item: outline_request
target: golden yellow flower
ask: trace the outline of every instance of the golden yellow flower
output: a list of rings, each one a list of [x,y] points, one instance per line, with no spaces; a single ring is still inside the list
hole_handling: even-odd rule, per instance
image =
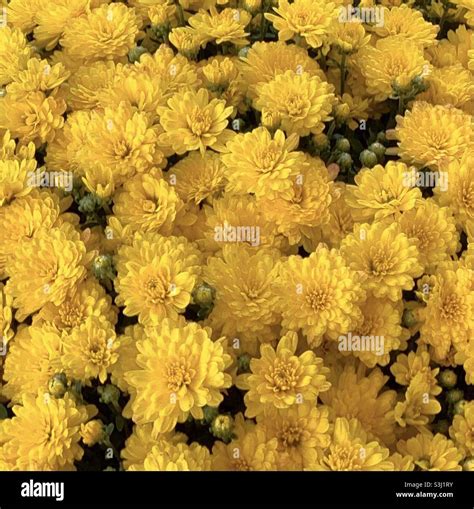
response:
[[[471,401],[466,404],[463,415],[454,415],[452,425],[449,430],[449,433],[456,446],[465,454],[470,456],[474,456],[474,402]]]
[[[218,151],[223,149],[226,143],[234,134],[231,130],[227,129],[228,119],[234,108],[225,106],[225,101],[216,99],[209,100],[209,94],[206,89],[202,88],[197,91],[185,91],[176,94],[168,100],[167,107],[159,107],[160,122],[165,131],[158,140],[165,146],[170,146],[178,154],[182,154],[188,151],[199,150],[203,155],[207,147]]]
[[[16,28],[12,28],[5,26],[0,31],[0,87],[1,87],[13,81],[20,71],[26,69],[28,61],[32,55],[32,49],[28,44],[26,38],[20,29]]]
[[[99,419],[95,419],[90,421],[85,424],[81,424],[81,430],[80,432],[83,443],[88,446],[91,447],[102,440],[105,435],[105,431],[103,422]]]
[[[174,444],[162,438],[158,444],[153,447],[144,460],[143,470],[148,471],[207,471],[211,470],[211,456],[209,450],[204,446],[194,443],[188,445],[182,442]],[[134,470],[133,467],[128,470]]]
[[[323,366],[323,360],[319,358],[310,350],[305,351],[302,355],[296,355],[298,336],[295,332],[289,332],[279,340],[276,350],[269,344],[260,345],[260,359],[254,358],[250,361],[250,374],[239,375],[237,382],[238,387],[248,391],[245,395],[244,399],[246,407],[245,413],[246,417],[254,417],[262,413],[270,406],[279,409],[289,408],[308,402],[315,402],[320,393],[328,390],[330,386],[325,377],[330,370]]]

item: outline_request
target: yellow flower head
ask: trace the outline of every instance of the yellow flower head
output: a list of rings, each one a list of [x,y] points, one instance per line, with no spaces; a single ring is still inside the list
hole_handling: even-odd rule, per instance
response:
[[[7,26],[0,28],[0,88],[14,80],[21,70],[26,69],[29,60],[32,55],[32,49],[28,44],[25,35],[17,28],[12,28]]]
[[[383,101],[394,94],[394,86],[405,90],[409,87],[413,79],[422,75],[429,66],[423,55],[422,49],[415,43],[409,40],[395,36],[390,36],[376,42],[375,46],[366,46],[357,54],[357,63],[366,81],[367,91],[378,101]]]
[[[341,23],[336,17],[333,21],[328,37],[330,43],[334,45],[342,52],[346,54],[350,54],[354,53],[368,44],[371,38],[371,34],[367,34],[362,22],[354,20],[350,22]]]
[[[166,237],[153,233],[135,235],[131,246],[124,245],[119,249],[117,257],[117,268],[118,274],[114,284],[118,294],[116,301],[118,305],[125,306],[124,312],[126,316],[138,316],[141,323],[148,324],[156,324],[165,317],[177,318],[178,313],[182,313],[190,301],[192,290],[199,272],[200,255],[198,251],[182,237]]]
[[[338,3],[334,2],[328,2],[324,0],[295,0],[292,4],[287,0],[278,0],[278,6],[273,9],[278,14],[265,14],[266,19],[270,20],[273,24],[278,33],[280,41],[287,41],[298,37],[303,38],[308,45],[313,48],[317,48],[321,46],[329,33],[332,20],[338,17]]]
[[[67,393],[63,399],[55,399],[48,394],[40,391],[37,396],[30,394],[24,395],[22,404],[13,406],[14,418],[4,419],[0,426],[0,464],[4,465],[7,470],[60,471],[70,471],[76,469],[74,463],[82,458],[83,450],[79,444],[81,438],[80,431],[81,425],[87,422],[96,412],[95,407],[78,405]]]
[[[353,234],[346,236],[341,245],[341,251],[352,270],[359,272],[364,282],[364,288],[373,292],[374,296],[381,298],[386,297],[395,302],[402,297],[402,290],[411,290],[414,285],[413,279],[422,274],[422,267],[419,261],[419,253],[414,241],[401,232],[398,223],[392,223],[388,226],[383,223],[373,223],[372,225],[366,224],[359,224],[355,226]]]
[[[287,261],[281,264],[276,291],[279,298],[278,308],[283,316],[282,325],[291,330],[301,329],[306,336],[310,345],[315,347],[321,344],[324,335],[335,340],[338,336],[351,330],[361,319],[360,305],[365,299],[365,293],[355,272],[348,267],[340,254],[335,250],[329,250],[321,245],[308,257],[290,256]]]
[[[416,470],[429,471],[458,471],[463,470],[459,463],[462,459],[462,454],[456,448],[453,442],[440,433],[435,435],[429,433],[420,433],[414,437],[407,440],[401,440],[397,445],[397,449],[403,454],[411,455],[414,461]]]
[[[104,423],[99,419],[94,419],[85,424],[81,424],[81,437],[84,444],[90,447],[101,441],[105,437]]]
[[[472,401],[466,404],[463,415],[455,415],[449,431],[450,436],[458,448],[462,450],[465,454],[472,456],[474,455],[474,402]]]
[[[69,57],[84,62],[89,62],[101,59],[114,59],[125,56],[134,45],[136,39],[139,34],[140,20],[134,10],[121,3],[112,3],[93,9],[86,14],[69,20],[60,41],[61,45]]]
[[[317,75],[312,76],[308,73],[294,69],[278,75],[272,80],[267,83],[261,83],[256,88],[257,99],[254,106],[260,111],[276,112],[281,117],[281,128],[288,134],[296,134],[300,136],[306,136],[311,133],[318,134],[324,130],[324,122],[331,119],[330,115],[335,101],[334,90],[333,86],[322,80]]]
[[[231,377],[224,371],[231,363],[231,357],[225,352],[223,340],[212,341],[209,335],[209,330],[201,328],[197,323],[190,323],[183,327],[174,327],[165,319],[155,331],[151,332],[137,343],[138,351],[137,362],[139,369],[129,372],[125,377],[137,393],[132,407],[134,421],[138,424],[153,423],[153,434],[162,433],[172,430],[178,422],[184,422],[190,413],[196,419],[203,419],[202,406],[218,406],[223,397],[220,391],[231,386]]]
[[[453,107],[433,105],[420,101],[416,101],[411,111],[407,111],[404,117],[397,116],[396,136],[399,141],[399,155],[405,161],[438,169],[443,165],[453,160],[461,158],[465,150],[473,141],[472,117]]]
[[[245,27],[250,23],[251,16],[246,10],[226,8],[219,13],[215,7],[211,7],[209,12],[202,10],[189,18],[188,22],[197,32],[203,40],[204,46],[207,42],[214,41],[218,44],[229,43],[238,47],[248,45],[247,37],[249,33],[245,31]]]
[[[300,171],[301,167],[305,165],[304,154],[294,150],[298,143],[298,137],[294,134],[286,138],[284,133],[280,129],[272,136],[266,128],[260,127],[251,132],[237,135],[227,146],[228,152],[221,157],[226,167],[226,175],[229,182],[226,189],[230,192],[243,194],[254,193],[257,198],[265,196],[271,197],[288,195],[292,186],[292,180]]]
[[[203,155],[207,147],[217,150],[222,150],[229,139],[233,136],[233,132],[225,127],[229,124],[227,119],[231,114],[234,108],[225,106],[225,101],[216,99],[209,100],[209,92],[202,88],[197,91],[183,91],[174,95],[168,102],[166,107],[158,108],[161,125],[165,131],[160,137],[160,142],[165,146],[170,146],[178,154],[182,154],[188,151],[199,150]]]
[[[246,407],[245,416],[254,417],[265,411],[269,406],[281,409],[293,407],[310,401],[314,404],[319,393],[327,391],[330,386],[325,377],[330,370],[323,366],[323,360],[319,358],[310,350],[305,351],[302,355],[296,355],[298,336],[295,332],[289,332],[279,340],[276,350],[269,344],[261,344],[260,351],[261,357],[252,359],[250,363],[251,373],[240,375],[237,380],[238,387],[248,391],[245,395],[244,399]]]
[[[417,202],[421,201],[422,195],[420,189],[411,185],[410,177],[415,170],[400,162],[389,161],[385,167],[377,165],[371,169],[362,169],[355,177],[355,185],[347,185],[346,203],[351,207],[354,218],[361,221],[369,221],[395,218],[399,216],[401,212],[405,212],[414,208]]]
[[[144,460],[143,470],[148,471],[207,471],[211,470],[211,456],[209,450],[204,446],[194,443],[188,445],[182,442],[175,444],[163,439],[153,447]]]

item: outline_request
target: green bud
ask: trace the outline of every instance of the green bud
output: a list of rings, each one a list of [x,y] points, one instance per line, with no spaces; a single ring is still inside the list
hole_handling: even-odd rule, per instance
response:
[[[94,194],[88,193],[81,198],[80,198],[78,207],[80,212],[87,214],[92,213],[100,209],[103,205],[103,200]]]
[[[386,149],[382,144],[378,142],[374,142],[369,146],[369,150],[373,152],[376,155],[379,162],[382,162],[386,151]]]
[[[135,62],[140,61],[141,56],[146,53],[148,53],[148,50],[142,46],[136,46],[129,51],[128,56],[130,63],[134,63]]]
[[[238,373],[246,373],[250,372],[250,362],[251,358],[248,354],[244,353],[244,354],[239,355],[237,360],[238,368]]]
[[[342,138],[338,138],[335,144],[335,148],[340,151],[346,153],[350,152],[351,146],[349,141],[347,138],[341,137]]]
[[[457,376],[455,372],[453,370],[449,369],[444,369],[446,370],[441,371],[438,377],[441,386],[447,389],[452,389],[456,386],[457,380]]]
[[[233,437],[233,433],[234,423],[233,418],[229,415],[221,414],[216,417],[212,422],[211,426],[210,431],[215,437],[220,439],[227,443],[231,441]]]
[[[250,47],[246,46],[246,47],[241,48],[238,53],[238,57],[241,58],[246,58],[248,54]]]
[[[462,400],[456,402],[454,406],[454,414],[457,415],[464,415],[465,408],[467,404],[467,401],[463,399],[460,399]]]
[[[194,288],[192,295],[195,304],[203,307],[207,307],[212,305],[214,301],[215,295],[215,289],[206,283],[201,283]]]
[[[120,396],[120,391],[115,385],[111,384],[107,384],[106,386],[98,386],[98,392],[100,396],[100,401],[105,404],[118,405],[118,401]]]
[[[387,140],[386,134],[384,131],[380,131],[377,135],[377,142],[384,144],[388,141]]]
[[[343,169],[349,169],[352,165],[353,161],[351,155],[347,153],[343,153],[338,157],[337,162],[337,164]]]
[[[115,275],[112,256],[109,253],[104,255],[99,255],[94,259],[92,267],[92,271],[96,278],[105,280],[106,279],[114,279]]]
[[[66,375],[63,373],[57,373],[49,380],[48,385],[48,390],[51,395],[58,399],[63,397],[67,391],[68,387],[68,383]]]
[[[367,150],[367,149],[362,151],[359,157],[360,161],[364,167],[371,168],[377,164],[378,160],[376,154],[370,150]]]
[[[450,404],[454,404],[461,400],[462,400],[463,396],[464,396],[463,391],[462,391],[458,389],[451,389],[451,390],[447,392],[446,399]]]
[[[203,415],[204,413],[203,421],[206,423],[210,423],[219,415],[219,411],[217,407],[212,407],[207,405],[203,407]]]
[[[410,328],[416,325],[417,321],[415,314],[412,310],[406,308],[403,312],[402,323],[404,327],[409,328]]]

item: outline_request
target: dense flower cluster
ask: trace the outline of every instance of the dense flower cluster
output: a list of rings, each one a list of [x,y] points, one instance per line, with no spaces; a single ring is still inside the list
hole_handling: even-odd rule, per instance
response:
[[[320,0],[0,0],[0,470],[474,470],[474,1]]]

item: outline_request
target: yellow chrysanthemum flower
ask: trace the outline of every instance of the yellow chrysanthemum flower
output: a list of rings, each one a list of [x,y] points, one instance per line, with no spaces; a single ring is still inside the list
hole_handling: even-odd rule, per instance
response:
[[[328,2],[321,0],[295,0],[292,4],[287,0],[278,0],[278,6],[273,9],[278,14],[265,14],[265,18],[272,22],[279,35],[279,40],[283,41],[287,41],[291,39],[302,38],[310,47],[315,48],[322,46],[330,31],[332,20],[338,17],[338,6],[339,2]]]
[[[404,213],[398,220],[402,231],[407,237],[415,240],[420,255],[419,260],[425,266],[425,270],[433,267],[438,263],[448,259],[457,252],[458,248],[459,237],[456,227],[455,221],[450,210],[446,207],[440,207],[432,200],[423,200],[414,208]]]
[[[400,230],[400,226],[396,223],[392,223],[388,226],[383,223],[373,223],[372,225],[366,224],[357,224],[354,228],[354,233],[346,237],[341,244],[341,251],[351,269],[358,272],[363,281],[364,288],[373,292],[374,296],[381,298],[386,297],[395,302],[402,298],[402,290],[411,290],[414,285],[413,279],[422,274],[422,267],[419,261],[419,253],[414,240],[410,239]]]
[[[223,191],[226,182],[224,165],[220,156],[210,151],[206,151],[204,155],[194,152],[179,161],[173,166],[169,170],[166,175],[169,183],[174,186],[179,197],[185,202],[192,202],[199,204],[205,200],[212,201],[213,197],[217,196]]]
[[[115,282],[115,287],[118,294],[116,301],[119,306],[125,306],[123,313],[127,316],[138,316],[141,323],[157,325],[162,318],[177,318],[178,313],[182,313],[190,301],[191,293],[200,269],[200,253],[182,237],[166,237],[153,233],[135,235],[132,244],[122,246],[118,251],[116,267],[118,273]]]
[[[399,155],[405,161],[437,169],[453,160],[460,159],[466,149],[473,141],[472,117],[457,109],[448,106],[434,105],[416,100],[411,111],[407,111],[404,117],[397,116],[396,138],[398,139]]]
[[[35,19],[42,3],[41,0],[12,0],[7,3],[5,1],[1,4],[7,6],[7,18],[10,25],[21,30],[22,32],[27,33],[32,31],[36,24]]]
[[[153,423],[153,434],[162,433],[172,430],[178,422],[184,422],[190,413],[196,419],[203,419],[202,406],[218,406],[223,397],[220,391],[231,386],[231,378],[224,370],[231,365],[231,357],[225,351],[223,340],[211,341],[209,329],[203,329],[196,323],[190,323],[183,327],[174,327],[165,319],[156,330],[137,343],[138,352],[137,361],[139,369],[127,373],[126,378],[136,391],[136,396],[132,408],[134,421],[138,424]]]
[[[100,59],[115,59],[125,56],[134,45],[139,33],[141,22],[134,10],[121,3],[111,3],[91,10],[84,15],[75,18],[69,19],[60,42],[67,55],[73,59],[80,60],[82,64]]]
[[[207,147],[222,151],[227,141],[235,134],[225,127],[229,124],[227,119],[231,114],[234,108],[225,106],[225,101],[216,99],[209,100],[209,94],[206,89],[202,88],[197,91],[185,91],[176,94],[168,100],[167,107],[159,107],[160,122],[165,132],[161,135],[159,140],[163,145],[172,147],[177,154],[182,154],[188,151],[199,150],[203,155]]]
[[[189,445],[182,443],[173,444],[165,440],[160,440],[158,444],[153,447],[144,460],[143,471],[207,471],[211,470],[211,456],[209,450],[205,447],[196,443],[192,443]],[[132,466],[129,470],[135,470]]]
[[[317,357],[310,349],[300,355],[296,355],[298,340],[297,333],[289,332],[279,340],[276,350],[269,344],[261,345],[260,350],[261,358],[253,358],[250,362],[251,373],[240,375],[237,380],[237,387],[248,391],[245,395],[244,399],[246,407],[245,413],[246,417],[254,417],[262,413],[269,406],[279,409],[289,408],[307,402],[315,402],[317,397],[320,393],[328,390],[330,385],[326,380],[326,375],[330,369],[323,367],[323,360]]]
[[[312,470],[317,462],[317,449],[329,447],[330,441],[329,430],[330,426],[328,418],[329,410],[324,407],[316,407],[310,403],[296,405],[287,409],[276,410],[270,406],[266,413],[257,417],[257,424],[262,426],[268,439],[278,439],[278,470]]]
[[[335,250],[329,250],[323,246],[318,246],[317,250],[306,258],[292,256],[280,266],[280,273],[276,283],[276,292],[279,298],[278,308],[283,316],[282,325],[291,330],[301,329],[307,337],[310,346],[315,347],[321,343],[324,335],[335,340],[341,334],[347,333],[361,320],[360,304],[365,300],[365,293],[355,272],[347,266],[342,256]]]
[[[204,270],[203,279],[215,288],[216,296],[212,312],[209,318],[211,327],[226,336],[236,338],[245,345],[243,350],[258,351],[258,341],[273,341],[275,332],[275,327],[279,325],[279,315],[275,310],[277,298],[274,292],[273,283],[277,273],[277,264],[280,257],[278,251],[261,249],[254,252],[243,245],[224,245],[221,257],[213,257],[208,260],[208,265]],[[247,267],[246,271],[242,272],[242,267]]]
[[[17,28],[12,28],[6,26],[0,29],[0,87],[1,87],[13,81],[20,71],[26,69],[29,60],[33,53],[32,48],[28,45],[25,35]]]
[[[88,317],[84,323],[74,328],[63,338],[63,345],[64,353],[62,357],[62,361],[66,371],[73,379],[82,381],[88,385],[93,378],[98,378],[101,383],[105,382],[111,365],[115,363],[118,357],[116,352],[118,345],[114,330],[110,324],[96,317]]]
[[[25,394],[36,395],[39,388],[44,392],[48,392],[48,383],[53,376],[63,372],[61,357],[62,351],[62,340],[60,332],[53,327],[48,325],[31,326],[18,330],[14,340],[9,345],[9,350],[5,361],[3,378],[5,383],[2,393],[9,399],[16,403],[20,402]]]
[[[367,91],[378,101],[382,102],[394,94],[394,88],[407,89],[414,78],[419,77],[430,67],[425,59],[421,48],[413,41],[395,36],[391,36],[386,38],[378,40],[374,46],[366,46],[360,50],[357,56],[357,64],[366,81]]]
[[[405,441],[403,440],[399,441],[396,448],[403,454],[411,455],[414,461],[416,470],[429,471],[458,471],[463,470],[459,463],[462,459],[462,455],[456,448],[453,442],[441,434],[419,433],[418,435]]]
[[[60,226],[39,232],[34,238],[22,241],[6,269],[9,277],[6,288],[8,293],[13,297],[13,306],[17,308],[16,319],[22,321],[29,315],[37,311],[49,301],[58,306],[66,299],[67,295],[87,274],[86,266],[94,256],[94,252],[86,253],[86,248],[79,234],[70,223],[65,223]]]
[[[73,398],[66,394],[63,399],[56,399],[40,392],[37,396],[29,394],[25,395],[21,405],[13,406],[14,417],[10,419],[3,419],[0,425],[0,464],[3,470],[27,470],[70,471],[76,469],[74,463],[82,458],[83,450],[79,444],[81,438],[80,431],[81,425],[88,421],[97,411],[95,407],[78,405]]]
[[[324,122],[330,120],[332,108],[335,102],[334,87],[316,75],[312,76],[308,73],[294,69],[278,75],[267,83],[260,83],[256,88],[257,98],[255,102],[256,109],[263,112],[267,111],[278,114],[281,128],[288,134],[295,133],[300,136],[306,136],[311,133],[318,134],[324,130]]]
[[[436,43],[436,38],[439,27],[430,23],[424,19],[422,12],[414,9],[403,3],[402,5],[384,9],[382,26],[376,26],[372,28],[373,32],[380,37],[396,36],[401,39],[410,40],[423,47],[427,47]]]
[[[378,367],[367,373],[367,368],[361,363],[357,364],[345,361],[343,365],[338,367],[331,366],[330,376],[329,378],[332,385],[329,391],[321,394],[321,399],[326,406],[330,407],[335,416],[350,419],[354,418],[358,419],[367,433],[381,441],[381,443],[389,445],[395,441],[394,426],[394,419],[387,414],[396,401],[396,391],[388,390],[384,387],[388,379]]]
[[[247,11],[240,9],[236,9],[226,8],[219,12],[213,5],[208,12],[202,10],[188,19],[188,23],[194,28],[202,39],[204,44],[208,42],[213,41],[217,44],[229,43],[238,47],[248,45],[247,37],[249,33],[245,31],[245,27],[250,23],[251,16]]]
[[[472,456],[474,455],[474,402],[470,401],[465,406],[463,415],[454,415],[452,425],[449,430],[450,437],[451,437],[455,444],[464,454]]]
[[[377,165],[371,169],[362,169],[355,177],[355,185],[347,185],[346,203],[351,207],[354,218],[360,221],[368,221],[397,218],[403,212],[413,209],[423,196],[420,189],[411,185],[410,179],[411,173],[415,170],[400,162],[390,161],[385,166]]]
[[[362,22],[361,21],[353,20],[350,22],[341,23],[340,19],[334,19],[328,36],[330,44],[334,45],[341,51],[346,54],[354,53],[368,44],[371,38],[371,34],[367,34]]]
[[[102,440],[106,435],[104,427],[104,423],[99,419],[94,419],[85,424],[81,424],[81,437],[84,444],[91,447]]]
[[[329,447],[320,453],[316,470],[331,471],[363,471],[394,470],[394,465],[389,459],[390,451],[377,442],[370,439],[357,419],[337,418],[335,422]]]
[[[227,144],[227,152],[222,156],[222,160],[226,167],[226,175],[228,180],[227,191],[231,193],[238,193],[242,194],[253,193],[257,198],[265,196],[271,198],[277,196],[284,196],[291,193],[292,180],[300,171],[301,167],[305,165],[304,154],[295,150],[298,144],[298,137],[293,134],[286,138],[284,133],[280,129],[272,136],[266,128],[260,127],[251,132],[238,135]]]

